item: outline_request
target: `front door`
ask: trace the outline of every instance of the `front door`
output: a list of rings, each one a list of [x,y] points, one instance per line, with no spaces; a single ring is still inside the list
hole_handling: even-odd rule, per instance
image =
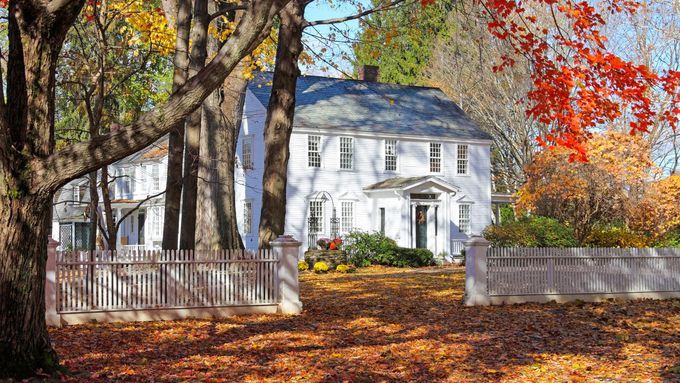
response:
[[[416,248],[427,248],[427,242],[428,232],[427,227],[428,225],[427,214],[429,206],[416,206],[415,212],[416,238]]]

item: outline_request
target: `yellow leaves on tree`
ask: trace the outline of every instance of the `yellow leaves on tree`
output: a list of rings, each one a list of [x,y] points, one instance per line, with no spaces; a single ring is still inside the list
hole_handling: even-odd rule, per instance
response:
[[[582,242],[597,223],[608,223],[616,220],[626,221],[643,197],[649,181],[658,170],[651,159],[649,146],[642,136],[610,131],[605,133],[596,135],[584,145],[589,162],[569,162],[570,150],[560,147],[547,149],[537,155],[534,160],[526,169],[527,181],[518,191],[518,211],[554,217],[573,226],[578,240]]]
[[[113,18],[122,24],[118,30],[130,46],[141,46],[152,50],[161,55],[169,55],[174,51],[175,43],[175,31],[167,25],[167,20],[162,9],[158,7],[152,1],[136,0],[114,0],[106,3],[106,9],[95,12],[95,2],[89,2],[84,11],[84,15],[88,21],[94,21],[95,14],[104,15],[108,18]],[[135,49],[132,54],[139,54]]]
[[[278,41],[278,35],[275,28],[271,30],[269,38],[267,38],[247,56],[243,60],[243,75],[246,80],[252,80],[254,76],[254,72],[258,70],[263,70],[274,65],[276,56],[276,52]],[[214,23],[209,26],[209,33],[220,41],[225,41],[232,34],[236,27],[236,23],[230,20],[223,15],[216,24]]]
[[[675,174],[663,179],[650,183],[646,189],[643,197],[629,214],[629,224],[633,229],[646,234],[655,239],[674,229],[680,228],[680,174]]]

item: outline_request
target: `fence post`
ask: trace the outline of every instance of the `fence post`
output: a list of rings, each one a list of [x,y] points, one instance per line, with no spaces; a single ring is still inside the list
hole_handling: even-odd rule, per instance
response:
[[[302,304],[299,298],[298,261],[299,250],[302,243],[295,239],[290,235],[281,235],[275,240],[269,243],[277,260],[278,278],[279,307],[278,312],[286,314],[299,314],[302,310]]]
[[[490,305],[490,300],[488,295],[487,282],[487,252],[490,242],[480,236],[474,236],[465,242],[465,263],[466,273],[464,302],[466,306],[483,305]]]
[[[57,312],[57,279],[56,270],[57,272],[56,261],[57,256],[56,249],[60,243],[49,236],[47,246],[46,278],[45,281],[45,301],[46,323],[50,326],[61,326],[60,317]]]

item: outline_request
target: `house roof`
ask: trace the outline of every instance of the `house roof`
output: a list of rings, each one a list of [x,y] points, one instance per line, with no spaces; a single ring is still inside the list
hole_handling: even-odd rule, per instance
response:
[[[490,136],[484,132],[452,101],[438,88],[399,85],[382,83],[311,76],[300,76],[297,81],[296,105],[293,127],[346,129],[371,133],[404,134],[454,138],[491,140]],[[265,107],[268,105],[273,73],[259,73],[249,84],[249,89]]]
[[[393,190],[404,190],[409,189],[427,182],[432,182],[447,190],[454,191],[459,190],[456,186],[452,185],[441,179],[435,176],[427,175],[428,176],[408,177],[396,177],[390,178],[368,186],[364,188],[364,191]]]

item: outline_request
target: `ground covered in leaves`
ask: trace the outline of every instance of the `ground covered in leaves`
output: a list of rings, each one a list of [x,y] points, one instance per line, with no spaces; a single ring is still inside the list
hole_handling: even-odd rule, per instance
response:
[[[96,324],[50,329],[54,344],[71,375],[62,378],[69,381],[178,382],[467,382],[680,382],[680,300],[557,304],[534,304],[488,307],[465,307],[461,304],[464,281],[463,270],[459,268],[407,270],[371,267],[354,274],[305,275],[301,276],[304,313],[298,316],[248,316],[217,320],[190,320],[171,322]]]

